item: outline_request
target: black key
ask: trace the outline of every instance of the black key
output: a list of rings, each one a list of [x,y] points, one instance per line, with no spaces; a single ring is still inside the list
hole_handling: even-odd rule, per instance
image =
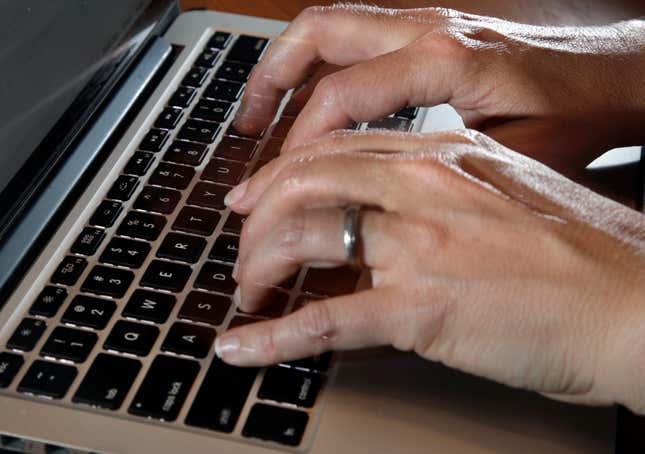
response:
[[[149,266],[141,280],[141,285],[148,287],[169,290],[174,292],[178,292],[182,291],[193,270],[188,266],[159,260],[153,260]]]
[[[274,290],[266,298],[265,304],[260,310],[249,314],[258,317],[276,318],[282,316],[288,302],[289,297],[286,293]],[[248,314],[240,309],[238,309],[241,313]]]
[[[320,375],[283,367],[275,366],[267,369],[261,386],[257,395],[262,399],[274,400],[278,402],[289,403],[308,408],[312,407],[315,401],[322,384],[322,380]]]
[[[335,296],[343,294],[349,294],[354,292],[360,273],[348,267],[341,267],[332,269],[310,268],[307,273],[301,288],[307,292],[322,295]]]
[[[181,108],[185,108],[189,106],[192,100],[193,100],[197,91],[193,88],[184,86],[180,86],[175,92],[169,101],[169,105]]]
[[[42,291],[32,305],[29,312],[33,315],[39,315],[47,317],[53,317],[62,305],[68,294],[66,289],[59,287],[51,286],[47,286]]]
[[[232,318],[228,326],[228,330],[229,329],[254,323],[264,321],[264,319],[256,318],[252,317],[238,316],[234,316],[236,317]]]
[[[152,241],[156,240],[163,229],[165,225],[166,221],[164,217],[156,215],[134,211],[130,211],[126,216],[116,232],[120,235]]]
[[[255,404],[252,408],[242,433],[246,437],[256,438],[273,441],[284,444],[294,446],[300,444],[308,419],[307,413],[301,411],[277,407],[264,404]]]
[[[214,142],[220,128],[219,124],[215,123],[196,120],[191,120],[186,121],[180,130],[177,136],[178,139],[193,141],[209,144]]]
[[[212,99],[217,99],[225,101],[234,102],[239,98],[243,90],[243,84],[235,82],[216,80],[209,84],[204,93],[204,97]]]
[[[265,145],[262,151],[260,159],[267,162],[273,160],[271,159],[277,158],[280,154],[282,146],[284,142],[283,139],[275,138],[270,138]]]
[[[382,119],[370,122],[366,125],[368,130],[382,129],[389,130],[404,132],[409,132],[412,128],[412,122],[404,118],[391,117],[387,117]]]
[[[24,360],[22,356],[12,353],[4,352],[0,352],[0,388],[5,388],[9,386],[24,363]]]
[[[169,316],[176,302],[175,296],[169,294],[137,289],[132,295],[123,311],[123,316],[160,323],[165,323]]]
[[[208,49],[204,51],[197,59],[194,64],[197,66],[208,68],[212,68],[218,60],[220,54],[219,51],[212,49]]]
[[[87,260],[81,257],[67,256],[62,261],[54,273],[51,279],[52,282],[71,286],[75,284],[83,272],[87,265]]]
[[[220,159],[212,159],[207,165],[200,178],[206,180],[233,186],[239,184],[246,169],[246,165],[240,162],[236,162]]]
[[[205,358],[211,350],[216,333],[214,329],[193,324],[177,322],[172,325],[162,345],[161,349],[166,351],[198,358]]]
[[[217,239],[209,254],[209,258],[227,262],[234,263],[237,258],[239,249],[239,238],[238,236],[222,234]]]
[[[166,107],[157,118],[155,124],[156,128],[166,129],[170,130],[175,128],[181,118],[182,114],[182,109],[173,107]]]
[[[271,133],[271,137],[276,138],[282,139],[286,138],[289,132],[295,121],[295,118],[286,117],[282,117],[275,126]]]
[[[62,398],[66,394],[77,375],[77,370],[75,367],[41,360],[35,360],[17,387],[18,391],[24,393],[29,393],[37,395],[42,395],[58,399]]]
[[[231,34],[224,32],[215,32],[208,42],[207,47],[213,49],[224,49],[231,40]]]
[[[117,179],[108,193],[106,197],[109,199],[124,201],[129,200],[138,185],[139,181],[138,177],[129,175],[120,175]]]
[[[137,151],[130,159],[126,165],[123,171],[125,174],[129,174],[133,175],[142,176],[146,173],[152,163],[154,159],[154,154],[149,152],[145,152]]]
[[[208,76],[208,72],[207,68],[195,66],[187,73],[182,82],[182,85],[192,87],[200,87]]]
[[[396,117],[400,117],[405,118],[410,120],[415,119],[418,113],[418,107],[407,107],[400,110],[393,115]]]
[[[249,64],[241,63],[234,62],[227,60],[220,66],[215,76],[216,78],[229,81],[239,82],[241,83],[246,82],[253,68],[253,66]]]
[[[101,262],[133,268],[140,268],[151,249],[149,244],[145,242],[116,237],[112,239],[108,244],[100,257]]]
[[[193,109],[191,113],[191,118],[196,118],[198,119],[221,123],[226,121],[232,111],[232,104],[228,102],[204,99],[201,99]]]
[[[201,237],[192,236],[171,232],[165,238],[157,252],[157,257],[186,262],[191,263],[196,263],[200,256],[206,245],[206,240]]]
[[[193,426],[229,433],[233,431],[238,420],[243,407],[259,369],[251,368],[243,368],[230,366],[215,358],[206,374],[191,408],[186,418],[186,424]]]
[[[46,329],[47,325],[44,321],[30,318],[25,318],[20,323],[7,343],[7,348],[25,351],[31,351],[35,346]]]
[[[195,174],[195,170],[191,167],[163,162],[157,166],[148,181],[149,184],[168,187],[178,189],[185,189],[190,183]]]
[[[73,402],[113,410],[119,409],[132,384],[136,378],[141,368],[141,364],[138,360],[101,353],[95,359],[73,397]]]
[[[232,266],[211,262],[206,262],[203,266],[195,282],[195,287],[227,294],[232,294],[235,289],[237,284],[232,277]]]
[[[129,408],[129,412],[136,415],[145,416],[166,421],[174,421],[177,417],[200,368],[197,362],[190,360],[159,355],[153,362]]]
[[[241,233],[244,223],[246,220],[246,216],[243,216],[236,213],[231,212],[229,215],[223,228],[224,232],[233,233],[238,235]]]
[[[220,217],[218,212],[193,207],[187,206],[182,208],[173,225],[173,229],[205,236],[208,236],[212,234],[219,221]]]
[[[223,321],[231,305],[231,299],[225,296],[196,291],[192,291],[188,295],[178,314],[178,318],[199,322],[207,323],[213,325],[220,325]]]
[[[86,227],[76,239],[71,249],[72,253],[90,256],[96,252],[105,235],[105,230],[97,228]]]
[[[257,142],[240,138],[228,137],[224,137],[217,147],[214,153],[214,157],[222,158],[242,162],[246,162],[250,161],[256,148]]]
[[[159,334],[159,328],[152,326],[121,320],[117,321],[104,344],[105,349],[113,350],[140,356],[145,356],[149,354]]]
[[[144,151],[157,152],[162,149],[164,144],[168,137],[168,131],[160,129],[151,129],[146,135],[143,140],[139,146],[140,149]]]
[[[202,161],[207,151],[207,146],[203,144],[181,141],[174,141],[167,150],[164,156],[164,160],[193,166],[198,166]]]
[[[97,333],[64,327],[56,327],[50,335],[48,339],[43,346],[40,353],[43,356],[47,356],[59,359],[66,359],[75,362],[81,363],[85,361],[92,350],[98,339]]]
[[[188,204],[215,209],[222,210],[226,207],[224,203],[224,198],[231,188],[230,187],[214,184],[201,182],[196,184],[187,201]]]
[[[324,372],[328,370],[329,366],[331,360],[332,352],[326,352],[324,354],[283,363],[281,364],[289,367],[298,369],[302,369],[313,372]]]
[[[245,35],[240,35],[228,53],[227,59],[254,64],[258,62],[269,41],[267,38],[256,37]]]
[[[163,214],[170,214],[175,208],[181,198],[181,193],[175,190],[150,186],[145,186],[137,198],[134,204],[134,208],[139,210],[150,211]]]
[[[81,291],[120,298],[123,296],[129,287],[135,275],[131,271],[96,265],[92,270],[81,287]]]
[[[82,295],[79,295],[74,298],[62,317],[62,322],[80,326],[90,327],[99,330],[105,328],[117,307],[115,301]]]
[[[115,201],[107,201],[102,201],[102,202],[92,216],[89,222],[92,225],[102,227],[111,227],[118,217],[122,209],[122,204]]]

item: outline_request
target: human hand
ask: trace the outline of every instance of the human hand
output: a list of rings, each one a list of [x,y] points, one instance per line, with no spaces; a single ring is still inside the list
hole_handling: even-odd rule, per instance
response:
[[[362,216],[363,261],[371,272],[372,288],[354,294],[313,302],[287,316],[232,329],[216,339],[216,351],[226,362],[236,365],[265,365],[337,350],[387,345],[510,385],[530,389],[560,399],[589,403],[622,403],[637,411],[645,412],[645,391],[641,383],[645,372],[645,223],[642,215],[587,190],[533,160],[505,148],[484,135],[469,130],[430,135],[375,132],[338,132],[283,155],[265,166],[226,199],[234,211],[249,215],[243,229],[235,277],[239,284],[234,299],[244,312],[259,311],[272,289],[304,264],[323,266],[343,264],[343,206],[357,203],[367,207]]]
[[[448,102],[463,116],[466,126],[484,132],[506,146],[530,156],[566,174],[575,174],[600,154],[613,147],[640,144],[645,138],[642,125],[645,119],[645,22],[637,20],[599,27],[554,27],[532,26],[436,8],[396,10],[346,4],[329,7],[309,8],[294,20],[282,36],[276,39],[251,75],[235,125],[242,132],[253,132],[269,125],[286,90],[299,86],[320,61],[348,67],[322,78],[295,123],[283,147],[285,151],[354,122],[375,120],[408,105],[424,106]]]

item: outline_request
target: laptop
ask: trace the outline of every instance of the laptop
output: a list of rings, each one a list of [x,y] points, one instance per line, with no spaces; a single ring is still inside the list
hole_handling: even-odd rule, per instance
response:
[[[335,453],[520,452],[613,452],[615,409],[575,407],[466,375],[388,348],[308,358],[263,369],[229,367],[215,358],[213,340],[229,327],[290,313],[309,299],[353,291],[364,279],[348,270],[304,269],[273,292],[270,309],[258,314],[242,314],[230,304],[234,284],[231,273],[243,218],[226,210],[222,198],[230,188],[275,157],[295,115],[286,98],[272,125],[258,137],[244,137],[230,126],[250,71],[287,23],[203,10],[184,12],[171,0],[55,1],[0,2],[0,304],[0,449],[36,453],[260,453],[283,452]],[[429,109],[407,108],[377,122],[356,127],[436,132],[461,126],[460,118],[447,105]]]

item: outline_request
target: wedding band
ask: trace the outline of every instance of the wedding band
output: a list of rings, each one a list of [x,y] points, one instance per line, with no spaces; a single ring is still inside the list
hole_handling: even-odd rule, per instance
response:
[[[356,204],[345,207],[344,218],[344,223],[343,240],[346,260],[347,264],[355,268],[361,268],[363,265],[362,260],[360,234],[360,226],[359,226],[361,206]]]

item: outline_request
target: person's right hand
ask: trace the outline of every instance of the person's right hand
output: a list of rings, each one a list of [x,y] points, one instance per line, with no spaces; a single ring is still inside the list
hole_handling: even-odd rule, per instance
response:
[[[283,34],[275,40],[251,76],[236,121],[236,127],[243,132],[253,132],[265,127],[271,122],[286,91],[301,85],[320,62],[347,67],[322,77],[295,123],[283,147],[283,152],[351,123],[375,120],[408,105],[423,106],[450,103],[463,117],[467,126],[483,132],[509,147],[539,160],[564,173],[572,175],[608,148],[637,144],[645,138],[645,21],[636,20],[600,27],[554,27],[532,26],[436,8],[393,10],[355,5],[309,8],[297,17]]]

